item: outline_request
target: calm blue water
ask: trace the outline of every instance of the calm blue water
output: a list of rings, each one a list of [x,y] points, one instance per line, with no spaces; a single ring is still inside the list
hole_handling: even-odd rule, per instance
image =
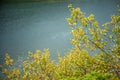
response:
[[[72,49],[72,45],[70,45],[70,39],[69,41],[70,36],[69,32],[69,28],[65,19],[67,17],[69,17],[69,12],[67,8],[68,4],[71,3],[72,3],[74,7],[80,7],[82,11],[84,11],[86,14],[87,15],[91,13],[95,14],[96,17],[99,22],[100,20],[100,24],[106,22],[110,20],[110,16],[113,14],[116,14],[117,9],[117,5],[120,4],[120,0],[76,0],[78,1],[71,2],[51,3],[29,3],[5,4],[1,6],[0,11],[0,64],[1,62],[2,64],[5,53],[9,53],[12,57],[13,58],[17,61],[16,64],[20,62],[25,59],[28,51],[34,51],[37,49],[50,48],[51,54],[51,59],[56,60],[57,55],[56,53],[57,51],[61,52],[61,55],[64,55],[64,52],[67,52],[71,47]]]

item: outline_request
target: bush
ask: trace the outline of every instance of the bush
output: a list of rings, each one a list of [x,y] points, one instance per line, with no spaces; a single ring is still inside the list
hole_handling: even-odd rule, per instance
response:
[[[120,74],[119,69],[120,71],[120,65],[118,62],[120,58],[120,32],[120,9],[118,15],[114,15],[111,17],[111,21],[106,23],[102,25],[104,27],[100,27],[98,22],[95,18],[93,14],[91,14],[87,17],[86,18],[85,13],[80,10],[80,8],[73,8],[71,4],[68,7],[71,14],[69,19],[68,17],[67,19],[68,23],[71,29],[71,33],[73,36],[70,43],[76,46],[68,52],[68,54],[63,57],[58,56],[58,63],[54,63],[56,62],[50,60],[50,54],[49,49],[44,49],[44,51],[36,50],[36,52],[35,53],[29,52],[29,58],[24,61],[22,65],[24,66],[22,68],[16,67],[13,65],[14,61],[15,60],[11,59],[10,55],[6,54],[5,59],[5,66],[9,66],[5,68],[3,64],[2,68],[2,72],[6,75],[7,79],[12,80],[116,80],[120,79]],[[91,55],[90,54],[91,52],[95,54]]]

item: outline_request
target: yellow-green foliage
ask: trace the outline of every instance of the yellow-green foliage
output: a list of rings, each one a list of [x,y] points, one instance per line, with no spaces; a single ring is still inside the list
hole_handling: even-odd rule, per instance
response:
[[[71,35],[72,33],[73,37],[71,40],[71,44],[75,45],[75,47],[71,49],[68,53],[68,54],[63,57],[58,56],[58,61],[56,64],[55,62],[50,60],[50,54],[49,49],[44,49],[44,51],[36,50],[36,52],[35,53],[29,52],[29,58],[24,61],[22,65],[24,66],[22,68],[16,67],[14,66],[13,61],[8,54],[6,54],[5,59],[5,64],[10,68],[4,68],[4,66],[2,66],[3,73],[4,73],[9,80],[119,80],[120,78],[120,65],[119,61],[120,57],[120,11],[119,9],[119,13],[116,17],[114,14],[111,18],[111,21],[104,24],[100,27],[98,22],[93,14],[90,14],[87,18],[84,12],[82,12],[80,8],[73,8],[71,4],[67,7],[69,8],[71,14],[69,18],[67,18],[68,23],[71,29]],[[90,54],[91,52],[95,54],[91,55]]]

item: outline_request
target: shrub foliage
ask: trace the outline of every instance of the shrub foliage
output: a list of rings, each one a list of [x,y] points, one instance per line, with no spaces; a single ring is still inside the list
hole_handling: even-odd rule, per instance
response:
[[[119,80],[120,78],[120,30],[120,10],[118,10],[118,15],[112,15],[111,17],[111,21],[108,22],[102,25],[99,25],[99,23],[95,18],[94,14],[90,14],[89,16],[86,16],[84,12],[82,12],[80,8],[73,8],[71,4],[67,6],[70,12],[70,16],[71,17],[67,18],[68,24],[71,29],[71,35],[73,36],[71,40],[71,44],[75,46],[68,52],[68,54],[63,57],[58,56],[58,61],[56,64],[54,61],[50,60],[50,54],[49,49],[45,49],[42,51],[38,50],[37,49],[35,53],[29,52],[29,58],[24,61],[22,65],[22,68],[16,67],[15,67],[13,63],[14,63],[13,59],[11,59],[10,55],[6,54],[5,59],[5,66],[9,66],[8,67],[4,67],[4,65],[0,66],[2,67],[2,72],[6,75],[7,79],[12,80]],[[92,55],[89,53],[93,53]]]

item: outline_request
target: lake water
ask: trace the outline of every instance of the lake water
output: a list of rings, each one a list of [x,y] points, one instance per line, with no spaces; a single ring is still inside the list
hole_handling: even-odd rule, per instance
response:
[[[64,2],[59,2],[53,3],[43,2],[41,3],[37,2],[29,3],[5,4],[1,6],[0,11],[0,65],[3,61],[3,60],[5,53],[9,53],[17,62],[15,63],[17,64],[26,58],[28,50],[29,51],[36,51],[34,50],[38,49],[42,50],[44,48],[50,48],[51,55],[51,59],[54,60],[58,59],[57,58],[57,51],[61,52],[61,56],[62,55],[70,49],[72,48],[72,45],[70,43],[70,39],[69,28],[66,20],[64,19],[68,17],[69,17],[70,14],[67,8],[68,4],[71,3],[72,3],[74,7],[80,7],[82,11],[84,11],[86,14],[87,15],[91,13],[95,14],[96,18],[100,23],[100,24],[106,22],[110,20],[110,16],[113,14],[116,14],[117,10],[117,5],[120,4],[120,0],[76,0],[78,1]]]

